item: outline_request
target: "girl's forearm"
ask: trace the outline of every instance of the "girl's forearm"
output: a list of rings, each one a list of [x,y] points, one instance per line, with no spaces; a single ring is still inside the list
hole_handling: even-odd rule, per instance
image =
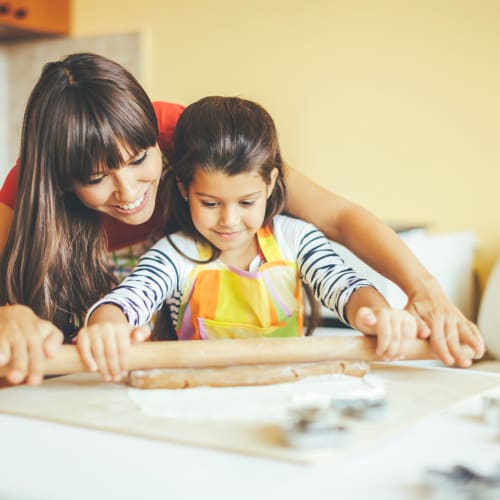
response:
[[[121,323],[128,323],[126,316],[120,308],[111,304],[103,304],[93,311],[87,322],[87,326],[90,326],[94,324],[106,322]]]

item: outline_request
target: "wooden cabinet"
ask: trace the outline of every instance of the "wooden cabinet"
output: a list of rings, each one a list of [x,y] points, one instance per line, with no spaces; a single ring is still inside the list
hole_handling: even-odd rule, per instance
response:
[[[65,35],[69,34],[70,28],[70,18],[69,14],[70,6],[70,0],[0,0],[0,40],[6,40],[24,38],[32,38],[37,36],[50,35]]]

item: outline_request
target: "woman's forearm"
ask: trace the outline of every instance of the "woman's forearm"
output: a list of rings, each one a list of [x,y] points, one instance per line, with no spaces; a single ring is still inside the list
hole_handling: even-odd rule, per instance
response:
[[[439,289],[439,285],[397,234],[388,226],[366,209],[344,198],[321,187],[294,169],[286,167],[286,179],[288,191],[288,203],[287,208],[290,214],[312,223],[331,239],[343,245],[378,272],[398,285],[408,296],[412,296],[416,291],[425,288]]]

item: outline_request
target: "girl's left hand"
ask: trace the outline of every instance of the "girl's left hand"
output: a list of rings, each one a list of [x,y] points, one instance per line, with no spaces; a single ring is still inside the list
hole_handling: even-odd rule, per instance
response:
[[[356,314],[353,326],[357,329],[366,334],[377,335],[377,345],[376,354],[385,360],[401,360],[405,358],[410,343],[417,338],[418,329],[417,322],[414,317],[404,310],[392,309],[388,307],[382,308],[378,308],[360,307]]]
[[[81,356],[90,371],[99,371],[104,381],[119,381],[128,372],[129,356],[131,343],[144,342],[151,334],[149,327],[135,327],[127,323],[108,322],[94,324],[81,329],[74,341]]]

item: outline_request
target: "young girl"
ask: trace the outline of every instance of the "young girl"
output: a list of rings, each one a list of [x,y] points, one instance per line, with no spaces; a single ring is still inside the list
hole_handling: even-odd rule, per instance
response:
[[[77,343],[81,354],[90,369],[98,369],[106,380],[117,379],[127,368],[128,334],[121,324],[144,325],[167,300],[179,340],[200,339],[293,336],[302,334],[303,307],[301,296],[301,282],[311,287],[323,304],[336,312],[341,320],[366,333],[378,335],[377,352],[387,359],[404,358],[406,343],[417,336],[416,321],[408,312],[391,309],[378,292],[343,263],[324,235],[310,224],[278,214],[283,208],[286,196],[281,157],[274,123],[268,113],[256,103],[237,98],[207,97],[187,107],[179,118],[175,136],[175,159],[173,169],[168,175],[168,214],[182,230],[161,240],[142,257],[137,268],[123,283],[97,303],[89,312],[91,326],[78,332]]]
[[[152,104],[135,78],[118,64],[96,54],[74,54],[46,65],[28,100],[23,123],[19,161],[9,174],[0,192],[0,364],[9,366],[8,382],[37,384],[43,380],[43,358],[54,355],[64,338],[69,342],[83,322],[86,311],[103,294],[110,290],[115,278],[111,271],[134,266],[136,255],[140,254],[164,233],[163,197],[155,196],[163,183],[162,176],[173,153],[173,135],[182,106],[168,103]],[[431,341],[443,361],[467,366],[471,361],[459,355],[459,343],[467,343],[482,353],[482,341],[477,330],[448,299],[435,279],[426,271],[396,234],[366,210],[318,186],[289,166],[283,171],[288,194],[286,210],[291,214],[313,223],[331,239],[347,247],[382,274],[398,284],[409,297],[407,308],[417,319],[421,336],[431,335]]]

